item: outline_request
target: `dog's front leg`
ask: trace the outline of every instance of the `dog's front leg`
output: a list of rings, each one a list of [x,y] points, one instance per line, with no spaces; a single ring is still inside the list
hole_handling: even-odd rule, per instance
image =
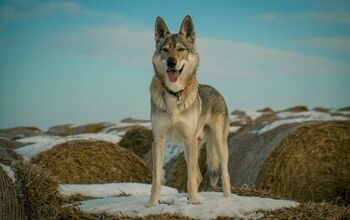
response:
[[[198,204],[200,203],[198,193],[198,184],[199,186],[198,179],[198,156],[199,152],[198,147],[198,142],[196,138],[187,141],[185,141],[185,145],[187,157],[187,169],[188,177],[187,186],[189,198],[189,203],[192,204]]]
[[[159,137],[155,136],[154,135],[154,140],[152,146],[153,169],[152,176],[152,182],[151,195],[149,201],[146,205],[146,207],[150,207],[155,206],[157,205],[160,197],[161,177],[162,165],[163,167],[164,151],[165,139],[164,135],[160,135]]]

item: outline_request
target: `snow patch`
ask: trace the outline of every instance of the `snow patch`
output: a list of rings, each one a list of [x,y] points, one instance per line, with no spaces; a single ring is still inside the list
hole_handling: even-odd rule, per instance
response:
[[[109,183],[107,184],[64,184],[60,185],[60,191],[62,195],[67,196],[78,194],[89,197],[98,198],[118,196],[125,194],[129,194],[135,196],[145,195],[149,195],[151,190],[151,184],[131,183]],[[179,192],[175,189],[167,186],[161,186],[161,195],[172,194],[176,194]]]
[[[164,166],[174,158],[179,155],[179,154],[183,152],[184,148],[184,145],[182,144],[174,144],[170,141],[167,141],[165,148],[165,150],[164,163],[163,161]]]
[[[93,134],[85,134],[75,135],[64,137],[50,136],[52,137],[44,136],[39,136],[28,138],[19,139],[18,141],[22,142],[23,143],[35,143],[16,149],[15,151],[22,156],[25,160],[29,160],[36,156],[37,155],[45,151],[49,150],[58,145],[64,143],[68,141],[79,140],[99,140],[114,143],[118,143],[120,139],[120,137],[115,135],[105,134],[95,134],[91,133]]]
[[[1,168],[4,170],[7,175],[12,181],[14,184],[16,180],[14,171],[11,169],[11,167],[4,164],[0,163]]]
[[[275,210],[280,208],[297,206],[299,203],[293,201],[269,199],[270,198],[247,197],[243,196],[233,195],[227,198],[223,197],[222,193],[214,192],[200,192],[201,204],[197,205],[192,205],[187,203],[187,194],[183,193],[171,194],[163,194],[160,199],[161,203],[157,206],[146,209],[145,205],[148,201],[149,195],[144,194],[144,195],[125,197],[114,197],[89,200],[81,202],[80,207],[83,211],[94,213],[106,212],[110,214],[118,216],[141,217],[158,214],[163,214],[167,213],[184,216],[196,219],[201,219],[205,220],[210,219],[214,219],[220,216],[225,217],[233,217],[241,219],[252,219],[261,218],[263,215],[258,210]]]
[[[242,126],[232,126],[229,128],[229,132],[232,133],[236,133],[241,127]]]
[[[282,119],[271,122],[273,123],[268,124],[263,127],[259,129],[254,130],[249,133],[253,134],[257,134],[259,135],[266,132],[270,131],[282,125],[296,123],[300,123],[310,121],[321,121],[342,120],[348,120],[350,119],[342,116],[334,116],[327,113],[313,111],[309,111],[307,112],[281,112],[277,114],[278,117]]]
[[[245,111],[245,114],[250,117],[253,121],[257,119],[259,117],[265,113],[261,112],[253,111],[247,110],[249,111]]]

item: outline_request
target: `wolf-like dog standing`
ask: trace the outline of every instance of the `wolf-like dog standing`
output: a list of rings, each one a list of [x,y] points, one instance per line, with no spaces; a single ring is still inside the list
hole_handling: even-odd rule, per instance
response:
[[[205,85],[200,85],[196,78],[196,73],[199,62],[199,57],[195,47],[195,41],[196,37],[193,23],[190,16],[185,16],[178,34],[171,34],[162,18],[158,17],[155,24],[155,36],[156,48],[153,58],[153,65],[155,74],[150,85],[151,99],[151,118],[153,134],[153,144],[152,148],[153,164],[153,179],[150,199],[147,205],[148,207],[157,205],[160,198],[161,173],[163,162],[164,150],[166,139],[170,137],[183,142],[185,147],[184,152],[187,165],[188,180],[187,185],[189,200],[190,204],[199,204],[198,187],[202,180],[198,163],[199,147],[205,143],[207,154],[207,163],[211,176],[211,184],[215,186],[218,180],[218,172],[220,168],[224,195],[226,197],[230,196],[230,180],[227,166],[228,160],[227,138],[229,131],[229,118],[226,104],[222,96],[212,87]]]

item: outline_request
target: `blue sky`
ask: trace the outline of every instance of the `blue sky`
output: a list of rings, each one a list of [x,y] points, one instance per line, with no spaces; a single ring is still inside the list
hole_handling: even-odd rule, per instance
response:
[[[275,109],[281,109],[301,103],[310,107],[320,106],[337,108],[350,105],[350,2],[345,0],[293,1],[174,1],[49,1],[24,0],[0,1],[0,127],[10,127],[24,125],[34,125],[45,129],[53,125],[68,123],[86,123],[104,121],[116,122],[125,117],[149,118],[149,83],[153,74],[151,60],[154,48],[154,21],[157,16],[162,16],[172,32],[177,32],[184,16],[190,14],[194,20],[197,36],[197,46],[201,59],[198,75],[200,82],[213,85],[224,95],[230,109],[257,109],[269,106]]]

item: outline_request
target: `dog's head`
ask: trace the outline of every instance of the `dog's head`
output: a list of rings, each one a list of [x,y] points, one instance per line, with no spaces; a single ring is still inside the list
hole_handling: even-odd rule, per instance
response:
[[[185,16],[181,25],[179,33],[174,34],[170,33],[163,19],[159,16],[156,20],[155,27],[155,32],[156,50],[153,57],[153,64],[156,75],[168,88],[174,92],[184,89],[186,85],[196,72],[197,67],[199,62],[199,58],[195,46],[195,32],[192,20],[190,16]]]

